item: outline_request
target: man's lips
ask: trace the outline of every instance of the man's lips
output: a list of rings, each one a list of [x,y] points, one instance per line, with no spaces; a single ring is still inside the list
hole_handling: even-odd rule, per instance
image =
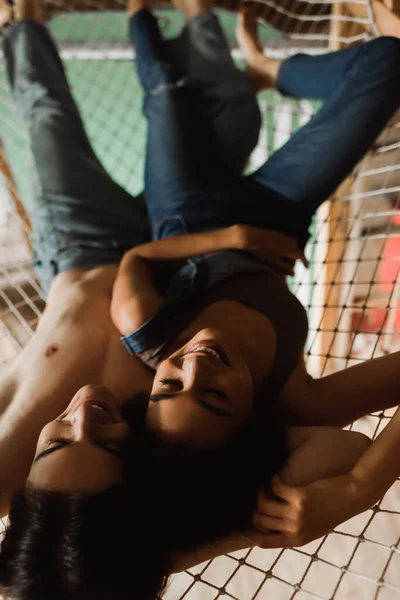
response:
[[[223,347],[219,344],[212,340],[205,340],[194,343],[186,354],[203,352],[218,359],[222,363],[229,367],[231,366],[228,356]]]
[[[119,411],[117,408],[116,403],[104,398],[102,394],[100,394],[96,391],[97,392],[92,393],[79,401],[63,414],[60,418],[64,418],[72,414],[82,406],[82,405],[87,404],[91,405],[93,409],[98,411],[100,415],[107,418],[107,420],[117,421],[120,420],[120,416]]]

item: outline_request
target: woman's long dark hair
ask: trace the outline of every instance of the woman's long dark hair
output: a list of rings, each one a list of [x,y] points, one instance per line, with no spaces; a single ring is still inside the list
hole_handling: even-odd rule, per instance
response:
[[[268,488],[272,476],[281,470],[288,457],[285,428],[280,418],[275,415],[273,410],[269,410],[268,414],[261,417],[254,416],[234,439],[225,446],[218,449],[195,448],[188,445],[172,444],[157,438],[151,433],[144,431],[139,442],[141,461],[135,465],[133,476],[129,478],[133,483],[133,494],[139,479],[147,490],[146,509],[157,532],[172,560],[174,555],[196,550],[200,547],[232,533],[246,530],[251,524],[251,516],[256,505],[257,493],[261,487]]]
[[[112,598],[118,600],[155,600],[165,587],[170,568],[147,526],[147,520],[144,515],[139,515],[124,485],[117,485],[100,493],[90,496],[78,496],[47,492],[29,488],[16,492],[12,500],[8,527],[1,545],[0,562],[0,593],[8,600],[108,600]]]

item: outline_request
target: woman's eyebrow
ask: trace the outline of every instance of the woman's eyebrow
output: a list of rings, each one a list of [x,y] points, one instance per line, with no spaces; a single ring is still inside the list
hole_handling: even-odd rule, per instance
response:
[[[45,457],[51,454],[68,446],[72,445],[77,442],[69,442],[67,443],[63,443],[63,445],[59,446],[55,446],[47,449],[41,452],[35,459],[33,463],[34,464],[35,464],[40,460]],[[96,445],[97,447],[110,454],[118,458],[120,457],[118,453],[118,452],[104,446],[98,445]]]

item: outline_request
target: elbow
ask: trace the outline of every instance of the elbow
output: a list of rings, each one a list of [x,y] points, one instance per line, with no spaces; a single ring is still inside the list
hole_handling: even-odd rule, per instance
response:
[[[118,331],[121,335],[125,335],[133,331],[136,327],[132,323],[132,319],[131,312],[127,303],[123,303],[116,305],[111,304],[111,318],[114,325]]]
[[[350,431],[348,438],[348,445],[349,457],[350,455],[355,463],[351,466],[351,469],[354,465],[368,449],[372,443],[372,440],[366,435],[360,432]]]
[[[120,330],[120,315],[121,311],[120,308],[121,308],[120,304],[116,302],[114,298],[113,299],[111,303],[110,312],[111,319],[114,325],[119,332]]]
[[[372,442],[371,438],[367,436],[367,435],[360,432],[355,432],[351,431],[354,442],[358,448],[359,448],[361,453],[365,452],[369,447],[372,443]]]

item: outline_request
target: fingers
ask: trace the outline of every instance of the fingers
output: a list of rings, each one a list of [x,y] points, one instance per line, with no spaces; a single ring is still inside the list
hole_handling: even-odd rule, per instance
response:
[[[283,274],[287,276],[294,276],[295,274],[294,267],[290,265],[290,264],[283,260],[279,260],[281,261],[277,261],[275,265],[278,270]]]
[[[274,262],[274,266],[281,272],[286,275],[294,276],[294,269],[295,261],[292,259],[288,257],[284,256],[280,256],[275,258]]]
[[[263,514],[258,511],[254,511],[252,521],[253,527],[261,533],[265,534],[270,533],[277,533],[284,534],[293,541],[293,537],[298,540],[302,539],[303,531],[303,522],[299,519],[287,519],[271,517]]]
[[[272,267],[278,271],[282,274],[288,276],[294,276],[294,268],[293,264],[283,257],[268,256],[267,259],[264,259],[264,262]]]
[[[271,481],[271,485],[273,493],[278,497],[283,499],[292,504],[301,504],[303,500],[304,495],[302,489],[286,485],[280,479],[279,475],[275,475]]]
[[[284,532],[287,530],[287,526],[286,522],[282,519],[268,516],[263,514],[256,510],[253,514],[252,522],[254,527],[258,530],[262,532],[267,532],[271,531],[278,532]]]
[[[286,502],[279,502],[275,500],[271,500],[267,498],[264,491],[260,490],[258,494],[257,510],[259,512],[272,517],[276,517],[283,518],[290,515],[290,508]]]
[[[297,249],[286,253],[286,260],[292,260],[293,262],[299,260],[303,263],[303,264],[307,269],[309,266],[309,262],[305,256],[304,252],[301,251]]]
[[[288,258],[294,260],[292,261],[300,260],[307,269],[309,266],[309,262],[305,256],[304,252],[300,250],[297,245],[297,240],[289,236],[277,232],[279,236],[279,240],[280,244],[282,244],[281,248],[285,248],[283,254]]]

